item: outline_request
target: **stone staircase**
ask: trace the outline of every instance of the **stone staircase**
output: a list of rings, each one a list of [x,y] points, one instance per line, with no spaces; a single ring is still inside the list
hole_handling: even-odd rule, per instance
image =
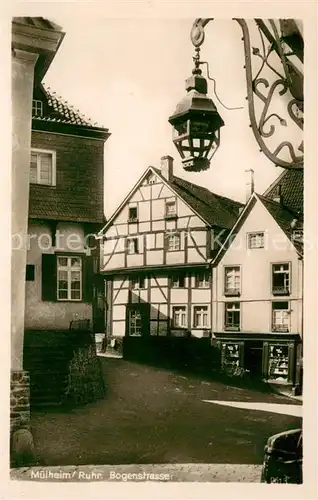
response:
[[[81,347],[85,347],[95,342],[89,331],[67,331],[26,331],[24,342],[24,369],[30,373],[30,403],[31,407],[61,405],[63,402],[66,386],[70,361],[73,357],[75,351]]]

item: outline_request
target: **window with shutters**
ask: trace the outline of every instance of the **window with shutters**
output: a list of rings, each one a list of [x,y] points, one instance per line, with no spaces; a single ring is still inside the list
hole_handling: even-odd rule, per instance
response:
[[[51,186],[56,186],[56,154],[54,151],[35,149],[31,149],[30,170],[30,183]]]
[[[290,315],[289,302],[282,302],[272,302],[272,331],[278,332],[282,332],[284,333],[289,332]]]
[[[82,300],[82,257],[58,256],[57,259],[57,300],[80,301]]]

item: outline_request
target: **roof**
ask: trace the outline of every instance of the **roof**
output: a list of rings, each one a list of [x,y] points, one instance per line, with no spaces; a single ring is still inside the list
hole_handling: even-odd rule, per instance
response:
[[[268,211],[272,216],[288,238],[292,241],[296,249],[299,253],[303,253],[303,245],[301,241],[301,238],[297,238],[297,231],[303,232],[303,218],[301,217],[297,219],[294,212],[291,211],[283,205],[279,203],[260,195],[257,195],[260,200]],[[291,223],[295,224],[293,228],[291,225]]]
[[[240,208],[244,207],[244,204],[211,192],[205,188],[175,176],[169,181],[162,175],[160,170],[151,165],[143,174],[129,193],[107,222],[100,232],[100,236],[111,226],[113,221],[145,178],[150,171],[152,171],[159,176],[162,181],[171,188],[174,193],[178,196],[200,217],[204,220],[207,225],[229,230],[233,226],[239,215]]]
[[[99,128],[96,122],[94,124],[91,119],[86,117],[77,110],[66,101],[60,96],[57,96],[55,92],[50,89],[50,87],[46,87],[42,84],[42,90],[44,94],[47,99],[47,106],[43,106],[43,116],[37,116],[33,115],[31,119],[38,121],[43,121],[56,122],[74,125],[77,125],[94,128],[98,127]]]
[[[42,17],[13,17],[12,22],[12,47],[34,53],[38,55],[35,65],[34,72],[34,84],[40,84],[48,70],[64,38],[65,34],[60,26],[54,22]]]
[[[18,24],[22,24],[28,26],[32,26],[37,28],[54,30],[55,31],[62,31],[62,28],[54,22],[42,17],[14,17],[12,21]]]
[[[243,223],[249,215],[255,204],[259,200],[264,206],[277,223],[284,233],[293,244],[296,250],[299,254],[303,253],[302,233],[303,229],[303,220],[302,216],[296,218],[295,212],[294,212],[277,202],[267,198],[254,192],[232,228],[226,239],[213,261],[213,265],[224,255],[232,241],[233,235],[237,234]]]
[[[94,203],[91,207],[88,203],[81,203],[81,200],[76,201],[71,196],[69,201],[57,199],[57,197],[48,197],[46,200],[42,197],[38,198],[33,191],[29,198],[29,219],[51,219],[63,221],[77,221],[91,223],[99,223],[101,224],[105,222],[104,214],[102,208],[101,208],[98,214]]]
[[[245,206],[243,203],[231,199],[214,193],[205,188],[175,176],[173,176],[171,181],[169,181],[163,177],[159,169],[152,167],[160,178],[165,182],[196,212],[210,225],[217,226],[226,229],[231,229],[238,218],[240,208]]]
[[[263,196],[270,199],[274,198],[276,194],[277,186],[280,185],[281,189],[282,202],[285,207],[286,208],[293,211],[293,212],[303,214],[304,210],[303,206],[304,200],[304,184],[303,169],[285,169],[280,175],[267,189],[263,194]]]

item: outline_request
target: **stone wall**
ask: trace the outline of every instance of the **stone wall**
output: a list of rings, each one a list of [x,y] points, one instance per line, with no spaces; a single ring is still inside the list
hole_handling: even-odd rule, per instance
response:
[[[11,433],[19,427],[22,421],[25,423],[30,421],[30,382],[29,373],[25,371],[21,370],[15,370],[11,372],[11,383],[10,406],[10,421]]]

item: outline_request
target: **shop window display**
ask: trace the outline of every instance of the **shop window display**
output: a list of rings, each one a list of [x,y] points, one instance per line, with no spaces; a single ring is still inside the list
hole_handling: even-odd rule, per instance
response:
[[[286,381],[288,377],[288,345],[280,345],[276,346],[272,344],[269,348],[269,367],[268,378],[272,380],[277,380]]]

